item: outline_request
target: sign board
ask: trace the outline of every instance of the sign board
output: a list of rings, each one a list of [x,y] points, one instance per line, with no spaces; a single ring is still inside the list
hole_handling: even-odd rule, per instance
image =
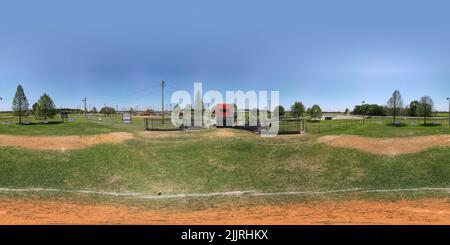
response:
[[[131,114],[130,112],[124,112],[122,116],[123,116],[123,123],[126,124],[130,124],[132,123],[132,119]]]

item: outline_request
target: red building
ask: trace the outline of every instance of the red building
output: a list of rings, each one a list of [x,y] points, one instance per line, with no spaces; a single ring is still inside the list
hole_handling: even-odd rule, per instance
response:
[[[215,113],[216,117],[216,125],[219,127],[229,127],[233,126],[234,122],[234,104],[228,103],[221,103],[216,105]]]

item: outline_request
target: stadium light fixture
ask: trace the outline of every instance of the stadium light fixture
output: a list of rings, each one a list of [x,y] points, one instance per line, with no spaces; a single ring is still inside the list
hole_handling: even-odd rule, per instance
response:
[[[449,124],[448,126],[450,127],[450,101],[450,97],[447,97],[447,99],[449,102],[449,112],[448,110],[449,115],[448,116],[449,120],[448,124]]]

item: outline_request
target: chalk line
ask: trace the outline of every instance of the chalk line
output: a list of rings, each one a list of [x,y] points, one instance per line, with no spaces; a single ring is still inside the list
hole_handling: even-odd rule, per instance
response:
[[[84,194],[108,196],[121,197],[129,197],[141,199],[165,199],[188,198],[216,197],[219,196],[282,196],[291,195],[295,196],[306,195],[324,195],[328,194],[351,193],[351,192],[358,193],[407,192],[418,192],[429,191],[446,192],[450,193],[450,188],[436,188],[432,187],[410,188],[380,189],[369,189],[355,188],[336,190],[312,191],[281,192],[261,192],[253,190],[241,191],[216,192],[206,193],[186,193],[161,195],[144,193],[126,192],[108,192],[88,190],[70,190],[50,188],[0,188],[0,192],[56,192],[63,193]]]

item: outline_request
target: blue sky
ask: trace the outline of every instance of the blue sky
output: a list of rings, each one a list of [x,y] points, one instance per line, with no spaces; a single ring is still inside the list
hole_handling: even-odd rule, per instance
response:
[[[167,80],[167,98],[176,89],[193,90],[193,82],[203,82],[204,90],[280,90],[281,104],[289,105],[296,100],[302,101],[308,106],[317,103],[327,110],[344,110],[362,102],[385,104],[394,89],[399,89],[406,104],[425,95],[431,95],[438,109],[447,110],[447,98],[450,94],[450,3],[446,1],[355,1],[274,1],[252,0],[200,1],[195,0],[135,1],[0,1],[0,96],[4,98],[0,103],[0,110],[10,110],[12,98],[18,83],[22,84],[31,105],[44,92],[49,93],[58,107],[78,107],[84,95],[88,97],[88,105],[100,107],[105,104],[112,106],[156,106],[160,104],[159,79]]]

